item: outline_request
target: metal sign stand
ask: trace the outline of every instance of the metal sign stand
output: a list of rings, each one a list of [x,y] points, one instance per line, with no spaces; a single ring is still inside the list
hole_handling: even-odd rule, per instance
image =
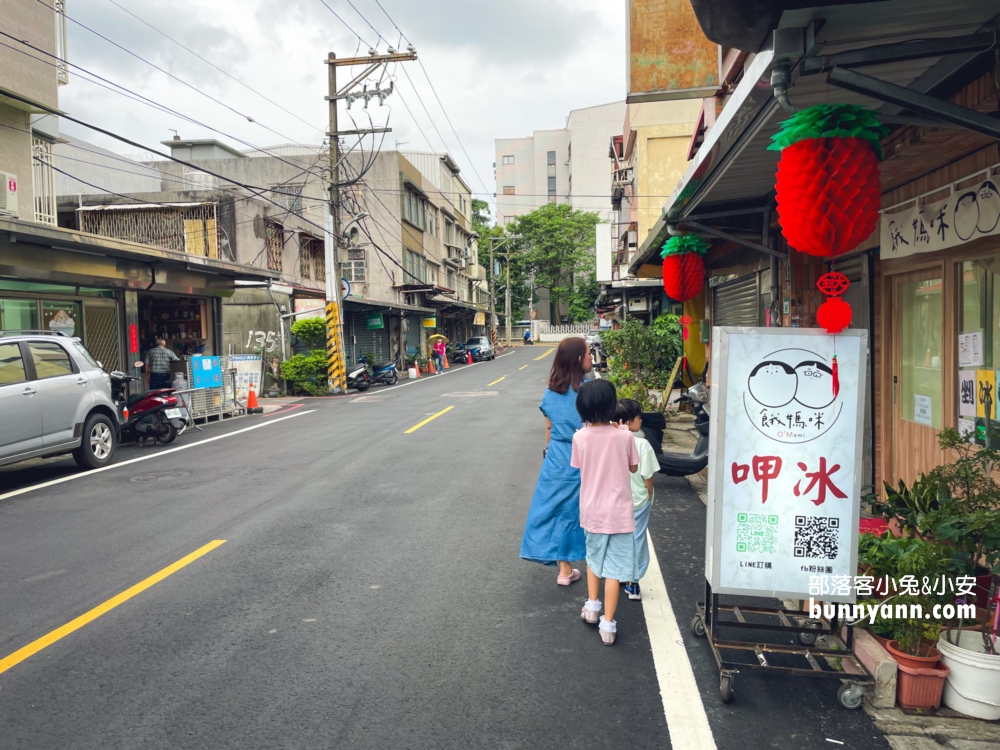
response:
[[[846,330],[832,338],[822,330],[728,327],[713,328],[711,376],[711,416],[704,601],[699,602],[690,628],[696,637],[706,636],[720,672],[720,695],[723,703],[732,701],[736,675],[743,669],[843,681],[836,697],[844,708],[859,709],[872,674],[854,656],[853,626],[834,617],[812,618],[809,612],[773,605],[774,601],[797,600],[810,595],[816,574],[835,577],[841,582],[829,593],[821,586],[826,603],[852,603],[856,596],[847,581],[856,573],[867,344],[867,331]]]
[[[710,581],[705,581],[705,601],[697,603],[696,614],[690,625],[693,634],[699,637],[708,636],[708,641],[720,672],[720,697],[725,704],[732,700],[736,675],[744,668],[781,673],[792,676],[801,676],[843,680],[844,684],[838,689],[837,698],[841,705],[849,709],[861,708],[864,696],[864,685],[874,678],[855,656],[853,650],[853,625],[843,625],[847,637],[842,637],[840,625],[835,615],[832,621],[825,618],[812,620],[802,612],[785,609],[720,603],[720,595],[712,592]],[[750,640],[724,639],[719,632],[725,628],[796,634],[800,645],[781,644]],[[793,667],[772,664],[768,659],[769,653],[804,657],[807,666]],[[723,651],[753,651],[758,662],[740,661],[724,657]],[[822,666],[817,658],[840,659],[844,671]],[[820,647],[813,646],[819,636],[823,636],[827,643]],[[754,616],[755,622],[748,621],[746,615]],[[733,616],[723,619],[721,613]]]

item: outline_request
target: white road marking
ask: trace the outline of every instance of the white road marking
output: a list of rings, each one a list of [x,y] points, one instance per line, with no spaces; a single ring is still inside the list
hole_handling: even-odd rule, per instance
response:
[[[454,369],[449,369],[435,375],[423,375],[419,378],[411,381],[380,389],[376,395],[400,388],[414,385],[425,380],[430,381],[443,376],[460,372],[469,367],[474,367],[485,363],[481,361],[475,362],[471,365],[463,365]],[[511,351],[497,356],[496,360],[510,355],[515,352]]]
[[[0,501],[32,491],[51,486],[88,477],[124,466],[160,457],[172,453],[192,448],[281,422],[285,420],[316,412],[316,409],[292,414],[221,435],[216,436],[174,448],[158,451],[149,455],[109,465],[101,468],[85,471],[48,481],[11,491],[0,495]]]
[[[716,746],[691,666],[669,598],[651,537],[647,533],[649,543],[650,563],[646,575],[642,580],[642,603],[652,650],[655,670],[659,685],[672,748],[676,750],[715,750]]]

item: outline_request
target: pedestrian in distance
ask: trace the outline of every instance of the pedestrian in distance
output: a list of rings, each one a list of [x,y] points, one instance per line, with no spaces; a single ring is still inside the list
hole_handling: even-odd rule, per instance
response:
[[[433,346],[433,356],[435,363],[437,372],[441,374],[444,370],[444,357],[446,349],[445,343],[443,339],[438,339]]]
[[[573,436],[583,426],[576,408],[577,393],[591,367],[590,355],[582,338],[567,338],[557,347],[548,381],[548,386],[540,404],[546,425],[546,447],[543,451],[543,461],[530,506],[521,543],[520,558],[550,566],[558,566],[557,585],[567,586],[581,578],[581,571],[570,564],[586,557],[586,547],[584,533],[580,525],[580,471],[570,465]]]
[[[155,347],[149,350],[146,357],[146,369],[148,380],[148,385],[151,390],[170,387],[170,363],[179,360],[175,353],[166,347],[166,341],[161,338],[155,340]]]
[[[639,581],[646,573],[650,561],[647,530],[654,495],[653,476],[659,471],[659,464],[652,446],[641,431],[642,419],[642,408],[640,403],[632,399],[620,399],[616,410],[615,421],[620,425],[628,428],[632,435],[639,455],[639,469],[630,475],[635,525],[634,537],[637,561],[637,576],[635,580],[629,580],[624,587],[630,600],[641,600],[641,593]]]
[[[620,582],[638,580],[635,544],[635,524],[630,474],[637,472],[640,458],[631,432],[613,424],[617,407],[615,385],[604,379],[587,382],[581,387],[577,396],[576,407],[585,426],[573,438],[571,465],[581,470],[580,521],[585,533],[588,580],[588,597],[581,612],[581,618],[587,623],[599,625],[599,632],[604,645],[611,646],[615,643],[617,631],[616,613]],[[601,616],[600,583],[604,579],[604,615]]]

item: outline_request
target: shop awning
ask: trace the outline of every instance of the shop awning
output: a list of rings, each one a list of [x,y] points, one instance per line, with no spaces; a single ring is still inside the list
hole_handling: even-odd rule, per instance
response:
[[[395,310],[405,312],[414,312],[424,314],[432,314],[438,311],[432,308],[411,305],[395,302],[384,301],[354,296],[353,295],[343,301],[345,308],[354,307],[373,310]]]
[[[760,213],[771,205],[779,152],[767,150],[772,135],[789,115],[775,97],[770,78],[775,65],[788,63],[792,82],[787,98],[796,110],[831,101],[868,106],[888,118],[898,117],[905,111],[900,106],[835,85],[821,62],[827,59],[835,63],[844,53],[857,51],[858,61],[840,63],[843,67],[923,95],[934,90],[967,65],[979,52],[973,50],[916,59],[901,52],[894,57],[881,45],[899,45],[911,40],[936,40],[969,37],[985,30],[988,22],[1000,13],[1000,0],[958,0],[945,4],[921,0],[897,0],[859,4],[834,3],[801,10],[785,10],[767,34],[766,48],[757,53],[663,209],[663,213],[629,263],[632,274],[645,264],[658,261],[657,252],[668,236],[668,225],[702,233],[704,229],[687,224],[732,226],[731,218]],[[771,38],[776,29],[795,38],[795,31],[802,28],[802,54],[780,44],[776,53]],[[824,19],[820,27],[812,26],[813,19]],[[707,239],[719,239],[718,235],[703,232]]]
[[[0,217],[0,274],[28,278],[42,278],[73,283],[114,286],[147,291],[172,291],[189,294],[231,295],[238,281],[263,282],[280,279],[280,272],[198,256],[82,232],[9,218]]]

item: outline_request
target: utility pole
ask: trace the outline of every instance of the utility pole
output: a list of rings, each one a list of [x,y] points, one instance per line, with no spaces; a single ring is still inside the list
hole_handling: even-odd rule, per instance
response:
[[[495,276],[494,253],[494,242],[496,238],[490,236],[489,241],[489,247],[490,251],[489,258],[490,304],[489,333],[491,344],[495,349],[496,345],[495,314]]]
[[[335,393],[346,392],[346,366],[343,327],[343,311],[341,293],[340,248],[342,239],[340,207],[341,201],[339,167],[348,154],[339,155],[339,138],[348,134],[359,136],[358,144],[366,134],[392,132],[387,127],[338,131],[338,101],[346,98],[348,109],[357,99],[364,99],[366,108],[371,99],[377,99],[380,106],[393,90],[392,82],[387,90],[378,85],[372,90],[365,84],[363,91],[359,93],[353,90],[378,69],[388,63],[416,60],[416,50],[410,45],[405,52],[401,53],[390,47],[386,54],[379,54],[371,48],[367,57],[338,58],[331,51],[325,61],[328,67],[329,143],[330,195],[329,204],[330,224],[325,245],[326,267],[326,296],[327,370],[329,387]],[[349,81],[344,88],[338,90],[336,68],[348,66],[364,66],[364,70]]]
[[[508,252],[506,259],[506,278],[505,301],[506,323],[506,336],[507,346],[511,347],[511,298],[510,275],[510,255]]]

